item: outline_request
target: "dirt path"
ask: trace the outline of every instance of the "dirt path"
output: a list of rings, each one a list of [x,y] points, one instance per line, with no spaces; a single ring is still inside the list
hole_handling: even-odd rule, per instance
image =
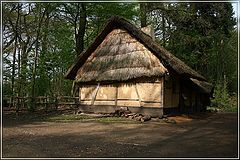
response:
[[[4,125],[3,130],[3,158],[18,157],[91,157],[237,157],[238,142],[237,137],[237,113],[218,113],[202,119],[196,119],[185,121],[180,121],[176,124],[166,123],[157,123],[149,122],[141,124],[108,123],[90,122],[80,122],[78,121],[65,123],[49,122],[35,122],[28,124]]]

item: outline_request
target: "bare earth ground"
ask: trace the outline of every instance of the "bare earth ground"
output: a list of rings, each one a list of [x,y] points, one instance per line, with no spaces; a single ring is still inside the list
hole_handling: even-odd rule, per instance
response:
[[[20,157],[47,157],[51,158],[64,157],[238,157],[238,134],[237,130],[238,124],[237,113],[213,113],[206,116],[202,116],[192,119],[180,116],[172,117],[177,123],[170,123],[151,121],[143,123],[115,123],[91,121],[87,122],[80,121],[64,122],[49,122],[39,121],[19,123],[13,120],[8,120],[5,116],[3,120],[3,150],[2,154],[3,158]]]

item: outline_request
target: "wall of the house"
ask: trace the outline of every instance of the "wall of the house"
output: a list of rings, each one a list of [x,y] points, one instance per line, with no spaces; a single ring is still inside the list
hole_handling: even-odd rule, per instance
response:
[[[164,85],[164,108],[175,108],[179,107],[179,103],[180,89],[180,85],[179,81],[177,77],[169,76],[165,78]]]
[[[185,84],[183,83],[181,87],[180,104],[180,112],[185,113],[189,113],[205,111],[206,110],[206,106],[210,104],[209,103],[210,99],[209,98],[210,96],[206,94],[200,92],[195,88],[193,87],[189,84]]]
[[[198,112],[206,110],[206,106],[209,105],[209,95],[202,93],[195,87],[194,86],[191,81],[185,80],[181,80],[180,82],[180,77],[176,76],[178,75],[171,74],[171,75],[165,77],[164,84],[164,114],[175,113],[175,112],[188,113]]]
[[[95,111],[101,112],[99,107],[105,108],[103,112],[111,112],[122,107],[127,107],[134,112],[138,112],[142,113],[153,114],[160,116],[162,115],[163,101],[163,77],[160,80],[153,82],[130,83],[113,85],[89,85],[81,86],[79,90],[80,104],[87,106],[95,106]],[[105,109],[107,105],[109,109]],[[109,106],[113,106],[110,109]],[[158,109],[157,111],[153,109]]]
[[[138,113],[148,114],[156,116],[161,116],[165,114],[176,112],[189,113],[203,111],[206,109],[205,105],[208,105],[209,99],[209,95],[204,94],[199,92],[194,88],[192,88],[190,84],[186,82],[180,82],[178,77],[172,76],[161,78],[160,80],[153,82],[130,83],[114,85],[88,85],[80,87],[79,94],[80,100],[80,104],[85,107],[81,109],[91,110],[93,112],[101,112],[108,113],[113,112],[121,107],[127,108],[133,112]]]

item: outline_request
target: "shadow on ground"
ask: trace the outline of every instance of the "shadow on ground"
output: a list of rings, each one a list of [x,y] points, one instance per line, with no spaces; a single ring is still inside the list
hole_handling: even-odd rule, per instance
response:
[[[89,122],[73,122],[63,123],[36,121],[24,123],[5,125],[3,128],[3,158],[24,157],[47,157],[51,158],[64,157],[145,157],[237,157],[238,142],[237,131],[237,113],[216,113],[201,119],[194,119],[190,121],[175,124],[159,123],[130,124]]]

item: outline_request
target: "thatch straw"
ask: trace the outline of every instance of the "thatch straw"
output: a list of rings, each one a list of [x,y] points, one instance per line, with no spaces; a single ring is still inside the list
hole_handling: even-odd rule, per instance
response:
[[[194,84],[198,86],[198,88],[202,91],[200,92],[207,93],[212,93],[213,91],[213,85],[212,84],[205,81],[201,81],[193,78],[190,78],[190,79]]]
[[[86,82],[113,81],[124,81],[135,78],[143,77],[160,76],[164,75],[167,70],[160,62],[158,58],[155,56],[140,43],[136,39],[131,36],[125,31],[121,29],[113,29],[104,40],[80,68],[77,73],[76,82]]]
[[[129,22],[123,18],[116,16],[111,18],[104,28],[100,33],[92,44],[92,45],[79,55],[76,61],[69,69],[65,77],[69,79],[75,79],[77,76],[77,81],[81,82],[86,82],[90,80],[99,81],[102,79],[130,80],[133,77],[150,76],[159,74],[160,75],[166,71],[164,67],[165,67],[169,70],[173,70],[182,77],[189,78],[193,78],[206,81],[206,79],[188,66],[183,62],[174,56],[169,52],[163,48],[153,41],[151,37],[146,34]],[[134,46],[136,42],[139,43],[139,42],[150,52],[157,57],[164,66],[153,67],[156,61],[150,58],[151,54],[147,58],[148,53],[136,54],[139,49],[142,51],[142,48],[132,47],[127,47],[132,45]],[[128,64],[122,60],[116,55],[130,54]],[[116,58],[105,57],[105,59],[101,60],[96,60],[102,56],[108,56],[116,56]],[[111,35],[117,37],[117,38],[113,39],[109,37],[109,33],[113,31],[113,30],[117,31]],[[157,68],[161,70],[156,72],[153,68]],[[129,36],[126,32],[130,34],[134,38],[129,38]],[[153,65],[151,68],[147,67],[149,65]],[[131,69],[131,65],[134,65],[133,69]],[[107,45],[103,41],[108,42]],[[94,78],[91,78],[91,75],[94,76]],[[106,76],[104,79],[102,75]],[[116,29],[122,29],[120,30],[114,30]],[[143,58],[142,56],[147,56]],[[95,71],[100,70],[97,72]]]

